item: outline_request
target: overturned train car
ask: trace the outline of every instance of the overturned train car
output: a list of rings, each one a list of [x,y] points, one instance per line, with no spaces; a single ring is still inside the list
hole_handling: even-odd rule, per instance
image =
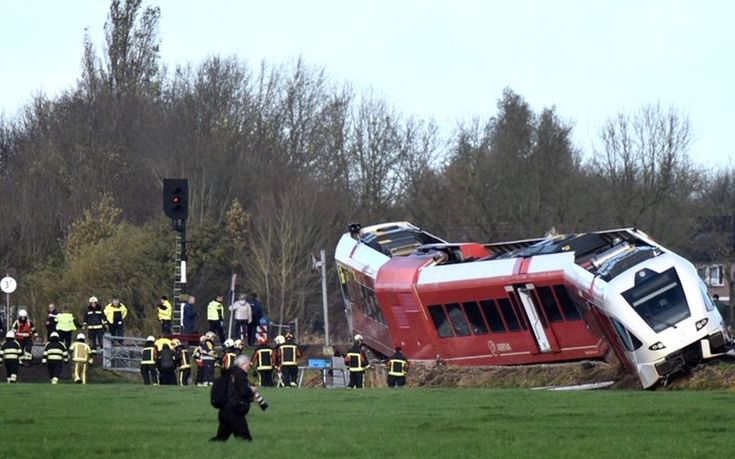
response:
[[[387,355],[399,344],[410,360],[440,360],[459,365],[511,365],[602,358],[611,346],[630,371],[638,375],[643,387],[651,387],[671,375],[702,360],[725,352],[731,341],[722,320],[692,265],[633,228],[490,244],[448,243],[404,221],[362,228],[354,227],[340,239],[335,254],[347,314],[354,331],[363,335],[370,348]]]

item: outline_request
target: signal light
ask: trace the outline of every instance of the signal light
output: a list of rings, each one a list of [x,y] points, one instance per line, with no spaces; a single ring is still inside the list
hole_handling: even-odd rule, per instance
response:
[[[163,205],[165,214],[172,219],[177,220],[185,220],[188,215],[188,179],[164,179],[163,200]]]

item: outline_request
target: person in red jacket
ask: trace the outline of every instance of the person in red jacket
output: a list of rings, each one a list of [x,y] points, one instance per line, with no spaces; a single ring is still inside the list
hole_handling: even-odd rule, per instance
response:
[[[18,312],[18,319],[13,324],[11,328],[15,333],[15,338],[20,344],[23,350],[23,353],[21,357],[21,364],[32,361],[32,352],[33,340],[37,335],[33,324],[28,317],[27,311],[21,308]]]

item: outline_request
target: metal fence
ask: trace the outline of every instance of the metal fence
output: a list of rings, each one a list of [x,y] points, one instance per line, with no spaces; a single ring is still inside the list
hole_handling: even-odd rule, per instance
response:
[[[103,336],[103,368],[114,371],[129,372],[139,372],[142,352],[146,339],[144,338],[111,336],[108,332]]]

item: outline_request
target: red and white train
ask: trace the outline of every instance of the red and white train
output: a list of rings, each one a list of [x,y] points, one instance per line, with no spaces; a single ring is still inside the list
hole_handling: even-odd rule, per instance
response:
[[[634,229],[621,229],[490,244],[448,243],[404,221],[361,228],[356,224],[340,239],[335,254],[347,314],[353,331],[362,334],[368,347],[388,356],[398,344],[410,360],[440,360],[459,365],[510,365],[603,358],[611,346],[630,371],[638,375],[643,387],[650,387],[678,371],[727,350],[731,341],[722,319],[692,265]]]

